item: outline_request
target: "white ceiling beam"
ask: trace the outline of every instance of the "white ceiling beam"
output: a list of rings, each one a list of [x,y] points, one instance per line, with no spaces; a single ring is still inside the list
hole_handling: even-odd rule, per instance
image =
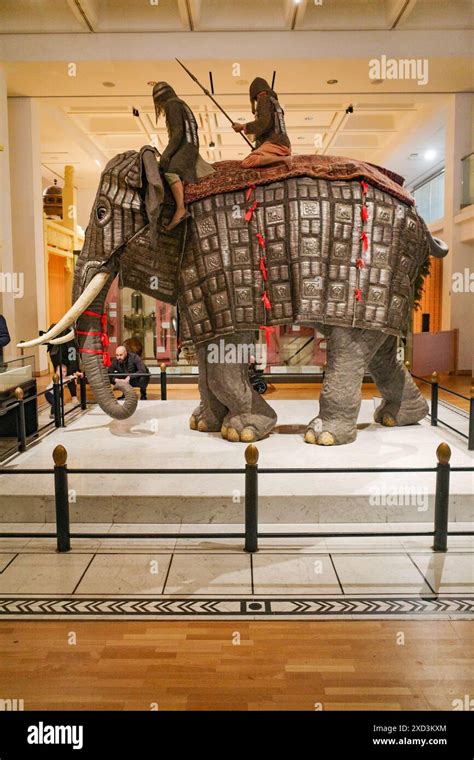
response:
[[[300,0],[296,3],[295,0],[284,0],[284,24],[286,29],[290,30],[294,30],[297,20],[299,16],[301,6],[306,6],[306,0]]]
[[[86,29],[91,32],[95,32],[98,26],[99,10],[99,5],[97,0],[66,0],[68,6],[75,17],[82,25]]]
[[[63,134],[68,136],[72,143],[78,146],[93,160],[100,163],[102,169],[109,160],[107,156],[85,132],[60,108],[52,104],[43,102],[41,105],[41,109],[46,111],[49,119],[51,119],[60,127]]]
[[[417,0],[386,0],[386,10],[387,28],[392,30],[397,28],[402,20],[405,21],[410,15],[417,3]]]
[[[194,31],[199,28],[201,18],[202,0],[177,0],[179,13],[183,26],[189,31]]]
[[[274,60],[277,50],[279,60],[296,59],[364,59],[379,56],[381,49],[387,57],[412,57],[415,49],[418,57],[471,57],[473,35],[471,30],[409,30],[385,31],[338,32],[285,31],[277,32],[235,32],[194,32],[138,33],[54,34],[0,34],[0,58],[3,62],[78,61],[160,61],[174,59],[177,51],[186,50],[186,59],[225,60],[233,59],[238,55],[241,60],[254,58],[257,50],[259,59]]]

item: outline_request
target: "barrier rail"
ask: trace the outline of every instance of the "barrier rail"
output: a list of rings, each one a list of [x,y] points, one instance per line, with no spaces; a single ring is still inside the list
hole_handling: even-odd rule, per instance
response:
[[[204,468],[193,469],[187,468],[152,469],[124,468],[119,470],[106,468],[94,469],[77,468],[67,469],[67,452],[64,446],[58,444],[53,451],[54,470],[0,468],[0,475],[53,475],[56,512],[56,533],[0,533],[0,538],[13,538],[24,537],[35,538],[56,537],[58,552],[70,551],[71,545],[68,478],[69,474],[103,475],[108,474],[145,475],[182,474],[240,474],[245,475],[245,533],[146,533],[125,533],[119,534],[97,533],[75,533],[74,538],[121,538],[125,539],[174,538],[244,538],[244,551],[251,553],[258,552],[258,537],[272,538],[341,537],[418,536],[434,536],[433,552],[447,552],[450,472],[474,472],[474,467],[450,467],[451,451],[449,445],[443,441],[436,450],[437,463],[435,467],[401,468],[394,467],[378,468],[270,468],[258,469],[259,451],[252,443],[245,449],[245,468],[226,468],[222,469]],[[436,474],[434,521],[433,531],[373,532],[306,532],[260,533],[258,523],[258,475],[289,473],[293,474],[326,473],[350,474],[359,473],[384,473],[388,472],[412,473],[417,472],[431,472]],[[474,531],[451,531],[451,535],[473,535]]]
[[[468,441],[468,450],[474,450],[474,384],[471,385],[470,397],[464,395],[443,386],[439,384],[437,372],[433,372],[431,376],[431,381],[411,373],[410,373],[413,378],[423,383],[431,386],[431,408],[429,414],[432,426],[437,426],[439,422],[451,430],[460,435]],[[438,414],[439,390],[464,400],[469,403],[468,422],[468,435],[446,422],[440,419]],[[410,371],[409,362],[406,362],[407,369]]]

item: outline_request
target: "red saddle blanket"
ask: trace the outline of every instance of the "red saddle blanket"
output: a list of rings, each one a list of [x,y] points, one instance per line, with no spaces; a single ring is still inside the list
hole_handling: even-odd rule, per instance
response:
[[[329,180],[350,180],[363,179],[375,187],[388,193],[407,205],[414,206],[414,200],[408,191],[403,188],[404,178],[391,171],[372,164],[338,156],[305,155],[292,157],[291,169],[284,164],[258,169],[243,169],[240,161],[226,161],[213,163],[216,172],[195,183],[187,183],[185,187],[185,202],[190,203],[214,195],[248,188],[253,185],[264,185],[297,176],[307,176]]]

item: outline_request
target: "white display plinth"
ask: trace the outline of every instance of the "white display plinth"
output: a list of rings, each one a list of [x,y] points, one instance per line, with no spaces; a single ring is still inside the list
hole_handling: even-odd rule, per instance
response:
[[[71,520],[80,522],[177,523],[242,523],[244,511],[244,476],[215,474],[169,475],[124,475],[119,468],[244,468],[245,444],[227,442],[218,433],[206,434],[189,430],[188,419],[197,401],[141,401],[133,417],[125,421],[110,420],[96,405],[64,429],[60,429],[14,460],[14,467],[51,469],[53,448],[59,443],[67,447],[69,468],[116,468],[118,472],[112,475],[69,475]],[[433,522],[435,473],[263,474],[259,478],[259,523]],[[385,428],[373,422],[374,401],[362,402],[357,440],[347,446],[320,447],[304,443],[303,435],[307,422],[317,414],[318,401],[279,400],[271,403],[279,417],[276,429],[267,439],[258,442],[260,468],[349,467],[435,467],[436,447],[445,440],[452,449],[451,466],[473,465],[474,456],[461,438],[447,429],[431,427],[428,420],[411,427]],[[4,522],[54,521],[53,479],[51,475],[2,475],[0,490],[0,520]],[[471,521],[474,514],[473,473],[463,472],[451,474],[450,521]]]

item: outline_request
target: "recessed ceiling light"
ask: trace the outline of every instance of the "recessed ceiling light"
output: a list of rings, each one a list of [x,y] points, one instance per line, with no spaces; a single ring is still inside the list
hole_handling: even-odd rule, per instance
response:
[[[336,79],[329,79],[328,81],[327,79],[327,84],[332,85],[338,83],[338,80]]]
[[[408,156],[409,160],[416,160],[420,158],[420,157],[419,153],[413,152],[415,153],[412,153]]]
[[[101,84],[105,87],[112,88],[116,86],[114,82],[109,81],[105,81]]]
[[[432,159],[436,158],[437,153],[436,150],[432,149],[428,149],[424,154],[424,159],[429,161],[430,160],[434,160]]]

